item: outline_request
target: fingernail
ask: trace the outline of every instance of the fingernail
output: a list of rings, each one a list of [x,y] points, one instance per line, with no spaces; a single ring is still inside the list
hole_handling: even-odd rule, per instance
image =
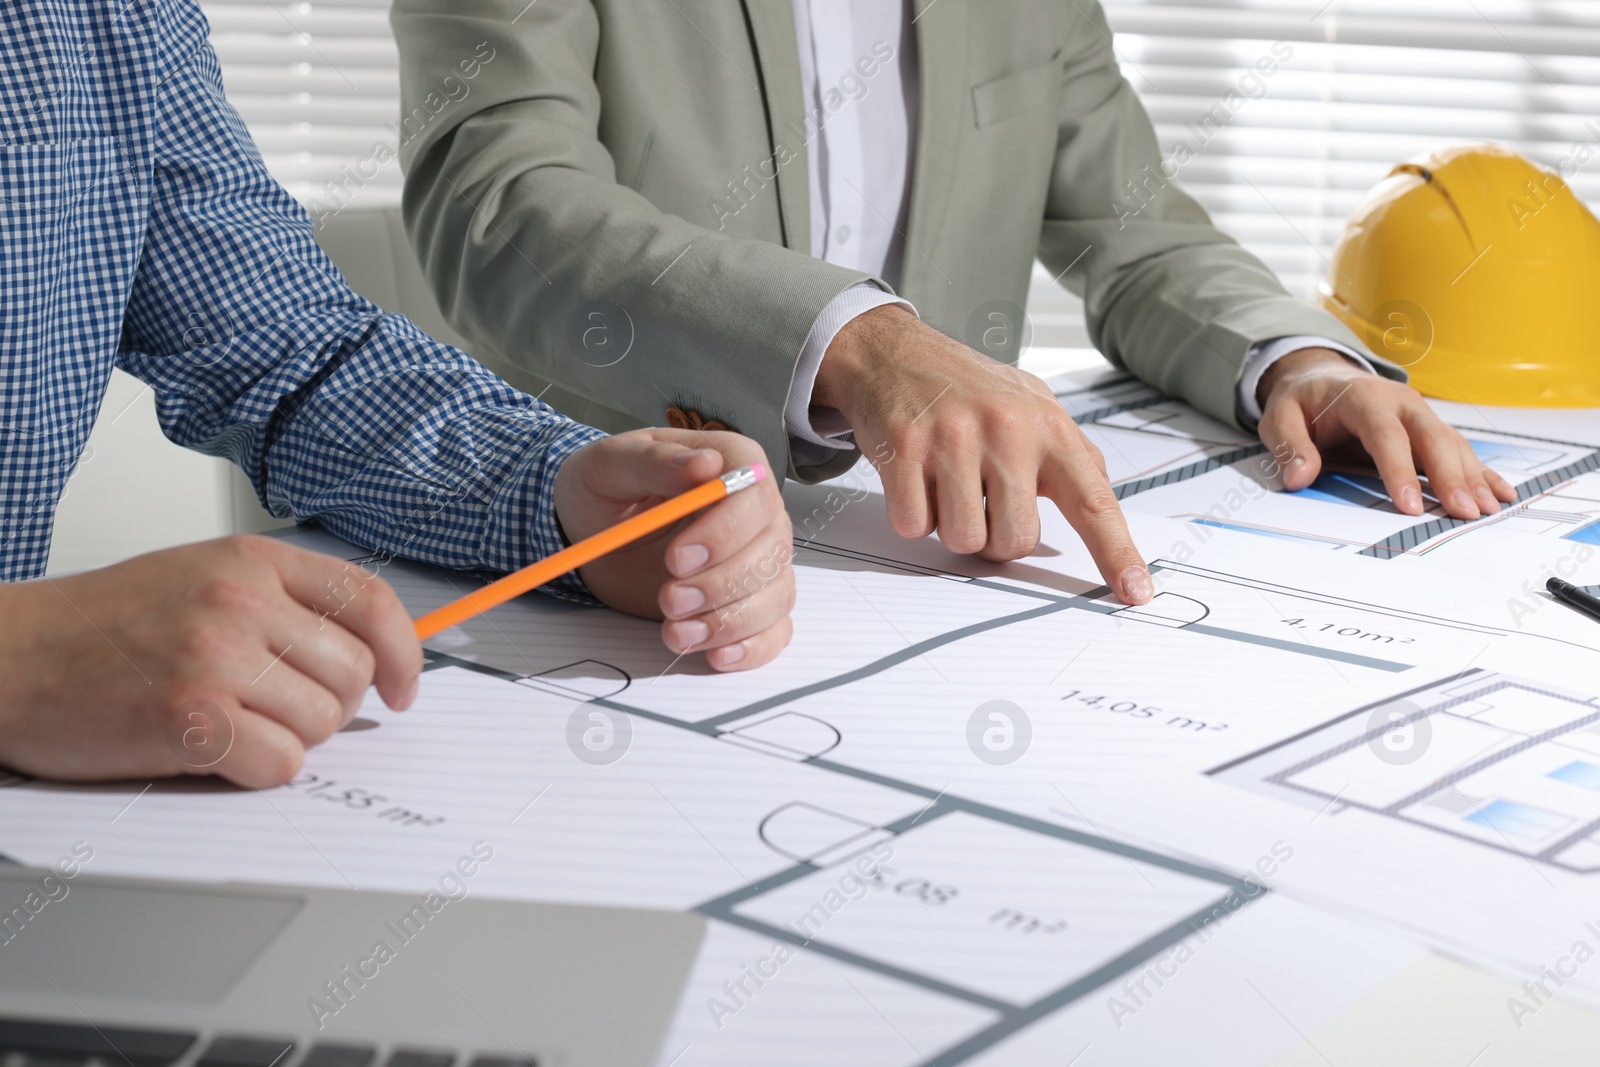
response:
[[[1474,495],[1482,512],[1486,514],[1497,514],[1500,509],[1500,503],[1486,486],[1475,489]]]
[[[715,650],[716,666],[723,667],[732,666],[745,658],[746,652],[745,645],[741,642]]]
[[[1403,511],[1412,514],[1421,514],[1423,507],[1420,491],[1417,487],[1407,487],[1401,491],[1401,500],[1400,505]]]
[[[1452,491],[1451,498],[1452,504],[1455,510],[1467,513],[1468,517],[1474,518],[1479,517],[1479,508],[1468,491],[1462,487]]]
[[[699,588],[692,586],[675,586],[667,593],[667,615],[674,617],[681,617],[695,612],[706,604],[706,597]]]
[[[709,560],[709,550],[704,546],[697,543],[678,547],[674,552],[672,570],[677,577],[685,577],[696,572],[705,566]]]
[[[401,711],[407,710],[415,703],[420,691],[420,675],[416,678],[414,678],[408,689],[400,701],[398,707],[394,710]]]
[[[1124,571],[1121,577],[1122,588],[1124,602],[1143,603],[1152,598],[1153,588],[1149,574],[1145,568],[1134,566]]]
[[[705,622],[698,620],[689,620],[671,624],[673,646],[676,651],[685,652],[708,639],[710,635],[710,628]]]
[[[679,466],[686,466],[693,462],[700,456],[707,454],[707,450],[703,449],[695,449],[680,453],[672,459],[672,464]]]

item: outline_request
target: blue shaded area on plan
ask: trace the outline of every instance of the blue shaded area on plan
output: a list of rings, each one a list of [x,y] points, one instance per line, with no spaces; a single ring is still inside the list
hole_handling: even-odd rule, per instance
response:
[[[1577,529],[1570,533],[1565,535],[1563,539],[1595,545],[1600,545],[1600,520]]]
[[[1549,837],[1570,823],[1571,819],[1562,815],[1511,801],[1496,800],[1468,817],[1466,821],[1491,828],[1510,837],[1533,841],[1538,841]]]
[[[1486,441],[1468,438],[1468,442],[1479,459],[1493,467],[1498,462],[1500,466],[1513,470],[1531,470],[1536,467],[1557,460],[1563,453],[1559,450],[1510,443]]]
[[[1600,791],[1600,766],[1580,759],[1548,773],[1548,777],[1572,784],[1589,790]]]
[[[1190,520],[1193,524],[1230,530],[1244,533],[1295,541],[1318,540],[1291,533],[1244,525],[1240,525],[1203,517],[1197,517]]]
[[[1388,497],[1381,480],[1375,476],[1361,475],[1338,472],[1324,472],[1307,488],[1291,493],[1296,497],[1313,499],[1346,506],[1369,507],[1380,506],[1388,503]]]

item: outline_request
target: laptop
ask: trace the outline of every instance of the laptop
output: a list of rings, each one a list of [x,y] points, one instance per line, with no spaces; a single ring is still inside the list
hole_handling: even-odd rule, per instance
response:
[[[182,883],[76,875],[70,878],[0,862],[0,1064],[107,1067],[629,1067],[654,1065],[704,933],[704,918],[691,914],[364,891]]]

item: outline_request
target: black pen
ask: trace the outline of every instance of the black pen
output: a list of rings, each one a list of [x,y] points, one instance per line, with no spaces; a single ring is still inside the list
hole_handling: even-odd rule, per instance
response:
[[[1546,588],[1558,600],[1600,622],[1600,598],[1585,591],[1581,588],[1561,579],[1552,577],[1547,582]]]

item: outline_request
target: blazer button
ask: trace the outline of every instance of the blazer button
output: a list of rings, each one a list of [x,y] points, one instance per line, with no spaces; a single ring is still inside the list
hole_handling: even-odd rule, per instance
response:
[[[684,412],[674,404],[667,408],[666,416],[669,427],[677,429],[690,429],[690,423]]]

